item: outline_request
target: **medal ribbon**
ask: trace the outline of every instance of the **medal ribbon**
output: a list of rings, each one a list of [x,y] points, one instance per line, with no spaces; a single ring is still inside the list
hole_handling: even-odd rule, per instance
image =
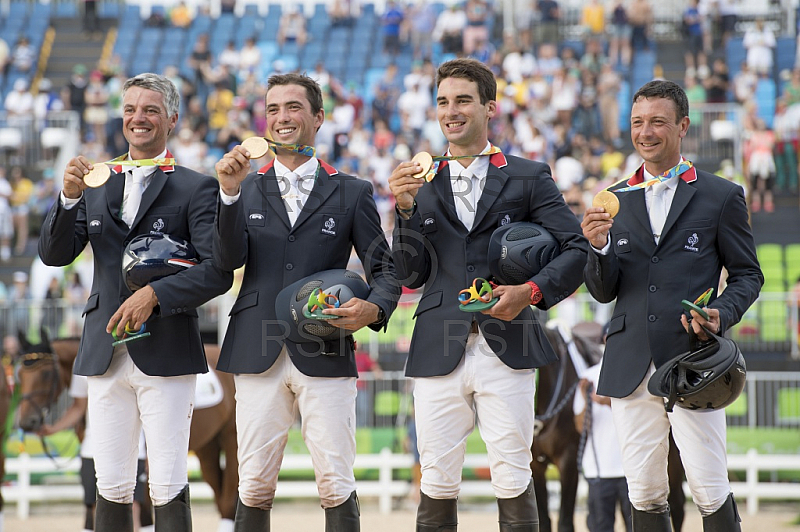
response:
[[[120,164],[123,166],[145,167],[152,166],[174,166],[177,161],[173,158],[158,158],[152,159],[130,160],[126,160],[127,154],[123,154],[123,155],[108,161],[100,163],[93,163],[96,164]]]
[[[283,148],[296,153],[309,157],[314,157],[316,153],[315,147],[299,144],[290,144],[280,143],[272,140],[268,138],[264,138],[272,148]]]
[[[682,160],[679,164],[650,180],[638,184],[613,191],[615,193],[641,189],[651,186],[659,182],[663,182],[674,177],[679,176],[693,167],[693,162],[686,160]],[[613,187],[613,185],[605,190],[607,190]],[[624,181],[630,180],[630,177],[625,180]]]
[[[424,177],[427,182],[430,182],[436,174],[442,161],[446,161],[464,159],[471,159],[483,156],[489,156],[497,153],[501,153],[501,149],[495,146],[491,145],[488,149],[481,153],[476,155],[462,155],[460,156],[452,155],[432,156],[433,162],[431,167]]]

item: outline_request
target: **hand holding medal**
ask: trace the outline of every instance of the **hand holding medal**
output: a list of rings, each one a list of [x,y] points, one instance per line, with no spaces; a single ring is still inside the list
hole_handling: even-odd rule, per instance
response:
[[[93,168],[88,173],[83,176],[83,180],[88,187],[95,188],[101,187],[107,182],[111,175],[110,165],[116,165],[142,167],[153,166],[172,166],[176,163],[174,158],[162,158],[134,160],[126,160],[127,154],[126,154],[109,161],[92,163]]]

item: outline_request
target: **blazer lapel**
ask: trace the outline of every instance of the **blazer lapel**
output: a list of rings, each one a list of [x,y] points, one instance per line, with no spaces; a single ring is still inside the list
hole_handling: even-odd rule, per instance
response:
[[[476,210],[474,221],[471,232],[473,232],[477,229],[487,213],[499,196],[508,179],[508,175],[502,169],[490,164],[488,168],[488,172],[484,184],[484,188],[481,194]]]
[[[630,213],[633,218],[641,224],[650,242],[655,246],[651,224],[645,203],[644,190],[640,189],[622,193],[617,196],[620,198],[620,211]]]
[[[435,177],[430,183],[439,198],[440,202],[444,207],[447,215],[454,224],[458,227],[464,227],[458,216],[455,205],[451,182],[449,164],[438,172]]]
[[[287,228],[291,228],[285,204],[281,196],[281,192],[278,185],[274,168],[270,168],[269,170],[259,176],[261,178],[256,181],[257,186],[261,192],[270,208],[284,224]]]
[[[125,179],[125,173],[113,172],[104,186],[108,208],[112,218],[119,222],[122,222],[121,215],[122,203],[124,191]]]
[[[664,241],[664,237],[676,222],[682,212],[687,206],[696,191],[694,187],[679,179],[675,192],[661,236],[660,243]]]
[[[166,173],[160,168],[156,168],[155,172],[152,174],[150,182],[146,189],[144,190],[139,208],[131,228],[136,227],[141,221],[165,185],[168,177]]]
[[[292,233],[303,224],[310,216],[314,212],[321,207],[334,191],[339,187],[339,183],[328,174],[324,167],[320,167],[319,172],[312,189],[292,229]]]

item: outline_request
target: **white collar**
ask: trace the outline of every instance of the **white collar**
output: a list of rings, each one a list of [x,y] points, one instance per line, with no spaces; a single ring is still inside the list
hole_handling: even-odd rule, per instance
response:
[[[451,180],[456,180],[468,169],[471,175],[478,177],[480,179],[484,179],[488,173],[489,162],[490,156],[482,156],[480,157],[476,157],[469,166],[465,168],[460,162],[460,160],[455,160],[449,161],[450,169],[450,176]],[[482,152],[488,151],[491,147],[491,143],[488,141],[486,146]],[[448,149],[447,156],[451,155]]]
[[[678,187],[679,176],[675,176],[667,180],[663,181],[667,188],[674,191]],[[657,178],[653,175],[646,169],[646,167],[644,164],[642,168],[644,181],[650,181]],[[647,188],[652,191],[653,187],[652,186]],[[685,160],[682,156],[681,161]]]
[[[146,179],[153,174],[158,167],[156,166],[143,166],[137,168],[141,168],[142,173]],[[126,172],[134,170],[136,166],[129,165],[125,165],[125,161],[132,160],[129,151],[125,160],[121,161],[122,172]],[[157,156],[152,159],[162,159],[166,158],[167,154],[167,150],[166,148]]]
[[[311,157],[311,158],[292,171],[276,158],[275,161],[274,166],[276,177],[282,178],[291,172],[304,178],[315,175],[319,164],[319,162],[316,157]]]

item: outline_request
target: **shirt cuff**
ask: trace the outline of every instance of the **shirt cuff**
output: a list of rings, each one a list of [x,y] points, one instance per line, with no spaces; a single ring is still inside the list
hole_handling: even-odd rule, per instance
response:
[[[596,254],[600,255],[604,255],[604,256],[609,254],[611,246],[611,242],[609,238],[606,244],[602,249],[598,249],[593,246],[592,247],[592,248]]]
[[[83,196],[82,192],[80,197],[75,199],[67,198],[64,194],[62,190],[60,194],[61,203],[65,210],[69,210],[79,203]]]
[[[239,200],[241,193],[241,187],[239,193],[233,196],[230,196],[224,193],[220,187],[220,196],[221,200],[224,205],[231,205]]]

